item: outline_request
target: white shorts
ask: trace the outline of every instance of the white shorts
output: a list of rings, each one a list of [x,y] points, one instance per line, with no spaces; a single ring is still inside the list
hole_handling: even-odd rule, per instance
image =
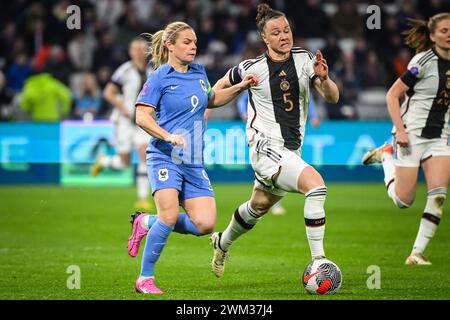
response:
[[[258,134],[252,142],[250,146],[250,161],[255,174],[255,187],[262,190],[278,196],[283,196],[288,192],[298,192],[297,183],[299,177],[301,173],[308,165],[301,157],[301,149],[295,150],[290,150],[282,146],[276,144]],[[280,171],[276,183],[271,178]]]
[[[149,134],[145,132],[142,128],[132,123],[132,122],[129,118],[121,117],[116,121],[114,123],[114,128],[115,140],[116,144],[115,146],[117,153],[130,153],[133,147],[137,149],[139,147],[143,145],[148,145],[150,138]]]
[[[417,136],[413,134],[409,133],[408,136],[410,144],[407,148],[403,148],[397,145],[395,137],[393,142],[394,150],[393,156],[394,158],[394,165],[401,167],[420,167],[420,163],[433,156],[450,156],[450,145],[449,140],[444,138],[428,139]]]

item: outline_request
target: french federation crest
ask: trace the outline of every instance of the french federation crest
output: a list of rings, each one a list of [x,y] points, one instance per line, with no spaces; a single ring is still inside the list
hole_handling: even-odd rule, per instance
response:
[[[168,170],[164,168],[165,169],[160,169],[158,172],[158,177],[159,181],[163,181],[163,182],[168,180],[169,177]]]
[[[203,79],[200,79],[199,81],[201,85],[203,90],[206,92],[207,92],[207,88],[205,83]]]

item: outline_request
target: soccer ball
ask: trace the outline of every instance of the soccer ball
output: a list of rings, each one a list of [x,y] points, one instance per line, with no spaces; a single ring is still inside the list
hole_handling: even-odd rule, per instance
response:
[[[340,270],[338,266],[330,260],[324,258],[322,259],[316,259],[310,262],[303,272],[302,282],[305,289],[308,293],[316,295],[333,294],[340,288],[342,281],[342,275]]]

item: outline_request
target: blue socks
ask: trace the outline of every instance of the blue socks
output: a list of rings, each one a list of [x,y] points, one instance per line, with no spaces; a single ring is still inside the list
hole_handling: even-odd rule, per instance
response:
[[[189,215],[186,213],[180,213],[177,220],[173,230],[174,232],[182,234],[190,234],[198,236],[200,236],[200,233],[195,225],[190,219]],[[148,221],[148,225],[150,229],[157,219],[157,215],[150,215]]]
[[[176,223],[174,227],[174,231],[181,234],[192,234],[197,236],[201,235],[200,234],[197,228],[192,222],[190,219],[189,215],[185,213],[180,213]]]
[[[161,221],[160,220],[156,220],[151,227],[148,235],[147,236],[146,243],[142,259],[141,271],[141,275],[147,277],[153,277],[154,273],[154,267],[162,252],[162,251],[166,244],[168,238],[173,229],[172,227],[168,226]]]

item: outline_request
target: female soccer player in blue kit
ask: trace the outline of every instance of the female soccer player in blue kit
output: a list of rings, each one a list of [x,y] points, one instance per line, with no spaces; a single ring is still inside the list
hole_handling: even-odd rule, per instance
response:
[[[141,272],[135,283],[136,292],[142,293],[159,294],[163,293],[154,283],[154,267],[172,231],[185,234],[204,235],[210,233],[214,229],[216,218],[216,208],[213,190],[203,164],[203,151],[204,113],[207,107],[216,107],[226,104],[240,93],[256,83],[256,78],[250,75],[241,83],[223,90],[212,90],[203,66],[192,63],[196,55],[196,34],[190,26],[183,22],[175,22],[152,35],[151,43],[152,60],[157,70],[151,74],[141,91],[136,102],[136,123],[152,136],[147,151],[148,174],[157,210],[157,216],[139,214],[134,216],[132,234],[128,243],[128,251],[131,256],[137,256],[140,241],[148,233],[142,260]],[[179,213],[179,205],[185,209],[186,213]],[[151,115],[156,111],[156,121]]]

